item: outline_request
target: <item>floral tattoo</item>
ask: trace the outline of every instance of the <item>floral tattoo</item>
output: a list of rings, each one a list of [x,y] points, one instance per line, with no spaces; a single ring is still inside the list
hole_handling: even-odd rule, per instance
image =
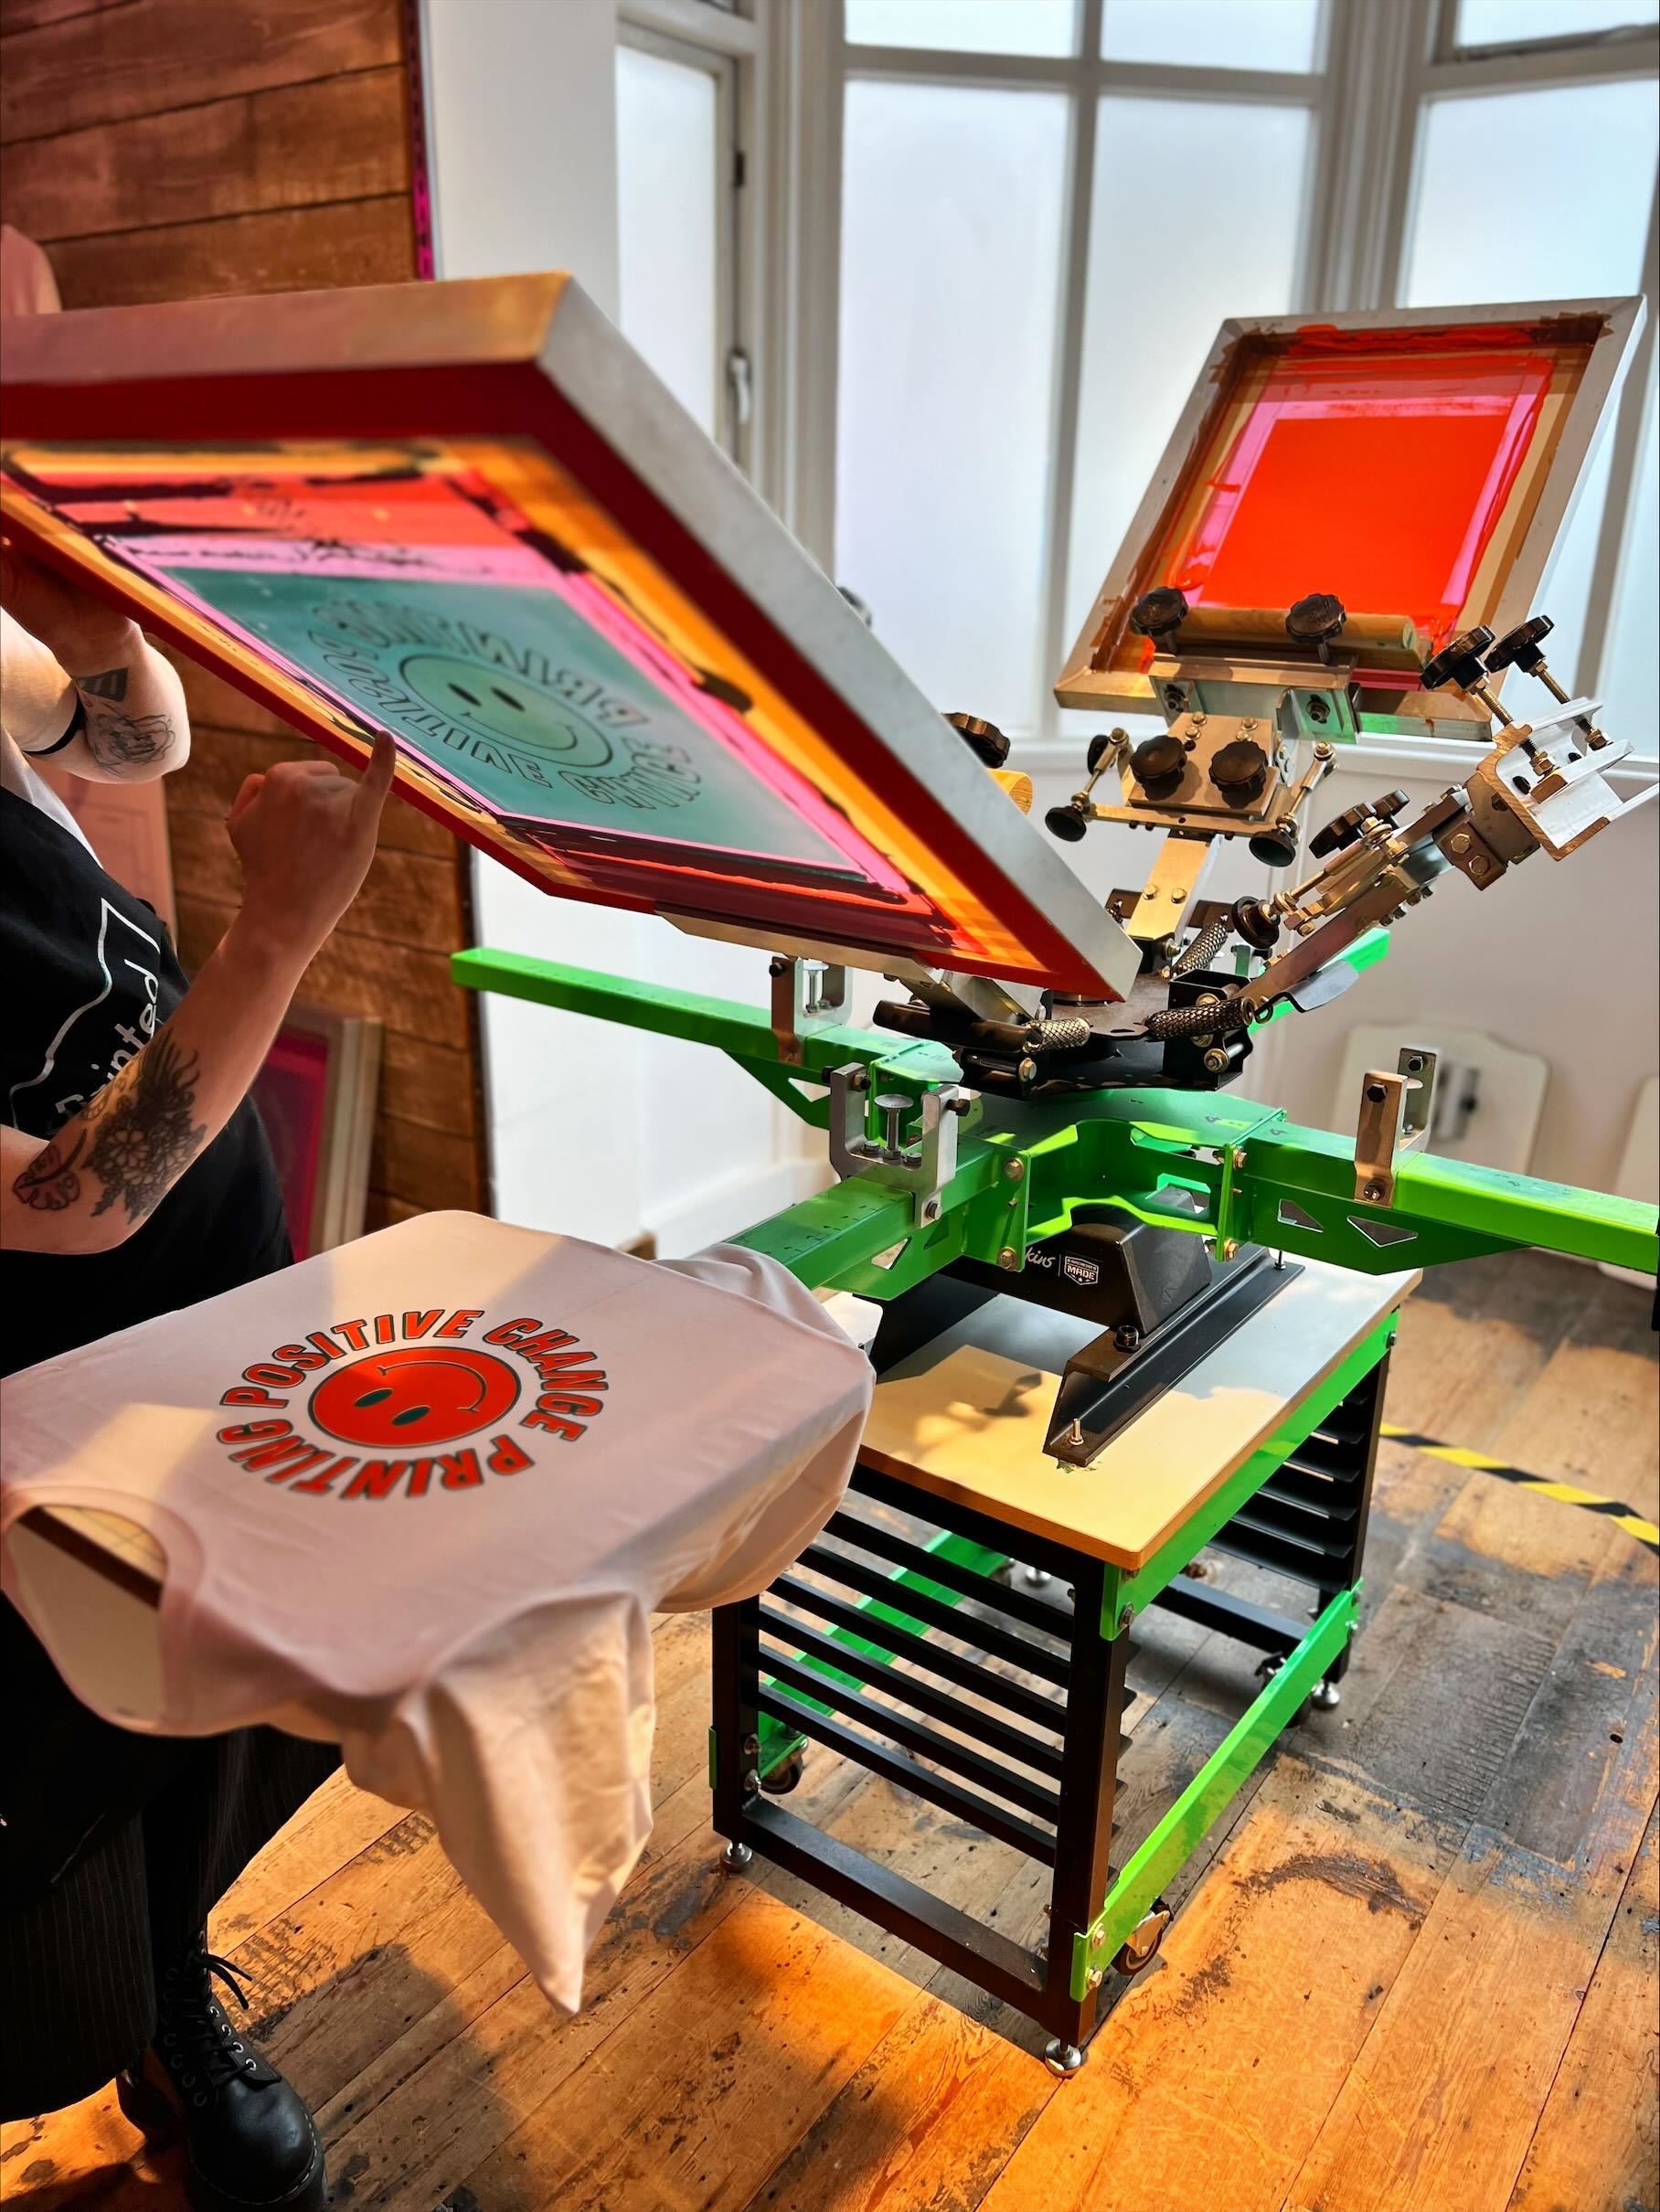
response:
[[[200,1064],[197,1053],[181,1055],[165,1030],[137,1057],[131,1082],[104,1094],[97,1117],[100,1123],[85,1164],[105,1186],[92,1210],[95,1217],[121,1200],[134,1222],[149,1212],[187,1166],[207,1136],[206,1127],[190,1122]]]
[[[74,1164],[85,1143],[85,1131],[79,1132],[66,1156],[56,1141],[49,1142],[14,1181],[14,1193],[24,1205],[41,1211],[59,1211],[75,1203],[80,1194],[80,1177],[74,1173]]]

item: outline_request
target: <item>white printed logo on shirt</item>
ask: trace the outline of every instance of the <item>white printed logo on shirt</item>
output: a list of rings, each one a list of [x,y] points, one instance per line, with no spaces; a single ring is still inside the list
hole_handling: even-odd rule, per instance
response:
[[[101,987],[68,1015],[49,1044],[39,1073],[11,1087],[7,1104],[14,1127],[30,1126],[17,1113],[19,1099],[54,1079],[67,1087],[52,1099],[48,1123],[53,1130],[100,1092],[150,1040],[156,1027],[160,946],[158,941],[106,900],[101,900],[95,955]],[[117,992],[117,977],[112,973],[112,960],[120,972],[122,997],[135,985],[143,1000],[133,1020],[113,1021],[97,1013]]]
[[[463,1342],[490,1315],[483,1309],[439,1307],[333,1323],[248,1365],[219,1402],[250,1414],[216,1432],[230,1461],[297,1495],[384,1501],[478,1488],[488,1475],[514,1475],[537,1464],[522,1431],[575,1443],[605,1408],[609,1379],[597,1359],[567,1330],[522,1316],[484,1327],[480,1344]]]

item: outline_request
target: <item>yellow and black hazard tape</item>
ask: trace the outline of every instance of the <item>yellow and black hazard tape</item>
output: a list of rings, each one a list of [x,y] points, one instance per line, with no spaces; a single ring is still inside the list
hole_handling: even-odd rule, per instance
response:
[[[1660,1554],[1660,1526],[1639,1515],[1628,1504],[1513,1466],[1479,1452],[1455,1447],[1387,1421],[1380,1424],[1380,1437],[1462,1467],[1493,1475],[1531,1492],[1607,1516],[1640,1542]]]

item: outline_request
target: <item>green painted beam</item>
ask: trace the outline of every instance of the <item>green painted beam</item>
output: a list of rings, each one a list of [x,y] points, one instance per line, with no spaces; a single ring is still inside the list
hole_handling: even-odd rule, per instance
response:
[[[1659,1216],[1653,1206],[1416,1153],[1401,1158],[1389,1207],[1356,1201],[1353,1137],[1290,1124],[1276,1111],[1218,1093],[1110,1090],[1020,1109],[1017,1130],[965,1138],[941,1222],[912,1235],[909,1194],[862,1176],[746,1230],[739,1241],[771,1253],[812,1286],[833,1284],[888,1299],[963,1255],[992,1263],[1065,1228],[1080,1204],[1118,1203],[1144,1218],[1376,1274],[1527,1246],[1654,1273],[1660,1263]],[[881,1032],[838,1026],[806,1035],[799,1070],[781,1059],[767,1014],[740,1003],[514,954],[477,949],[454,955],[452,971],[459,983],[710,1046],[729,1055],[803,1116],[823,1125],[823,1103],[800,1090],[849,1060],[867,1066],[878,1086],[920,1093],[956,1073],[949,1055],[932,1044],[905,1044]],[[1380,958],[1388,935],[1378,931],[1350,949],[1352,965]],[[1172,1211],[1172,1192],[1197,1197],[1198,1212]],[[1017,1159],[1020,1179],[1003,1181]]]
[[[1090,1929],[1073,1935],[1069,1990],[1075,2001],[1087,1995],[1092,1974],[1103,1973],[1179,1867],[1186,1861],[1347,1642],[1357,1615],[1358,1588],[1335,1597],[1208,1761],[1135,1852],[1111,1888],[1101,1911]]]
[[[1285,1123],[1264,1133],[1252,1147],[1252,1170],[1260,1181],[1247,1234],[1255,1240],[1274,1243],[1279,1238],[1278,1206],[1286,1196],[1317,1213],[1363,1218],[1386,1228],[1399,1223],[1438,1234],[1435,1264],[1442,1243],[1459,1246],[1446,1256],[1520,1245],[1655,1273],[1660,1255],[1660,1213],[1653,1205],[1422,1153],[1406,1154],[1397,1164],[1394,1199],[1388,1208],[1354,1201],[1354,1139]],[[1378,1272],[1426,1261],[1412,1247],[1379,1247]]]
[[[711,1047],[739,1058],[782,1065],[767,1011],[750,1005],[661,984],[645,984],[622,977],[530,956],[481,948],[455,952],[451,964],[452,980],[463,987],[514,997],[659,1035],[670,1035]],[[836,1026],[814,1031],[803,1041],[803,1076],[855,1059],[888,1059],[900,1049],[899,1039],[884,1033]]]

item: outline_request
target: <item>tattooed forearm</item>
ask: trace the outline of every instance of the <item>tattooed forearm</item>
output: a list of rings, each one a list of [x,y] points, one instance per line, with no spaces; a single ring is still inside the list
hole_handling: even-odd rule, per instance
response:
[[[75,1203],[80,1195],[80,1184],[73,1165],[85,1143],[85,1130],[79,1131],[66,1154],[56,1141],[48,1143],[13,1182],[14,1193],[24,1205],[39,1211],[60,1211]]]
[[[130,670],[124,664],[95,675],[74,679],[78,690],[85,696],[120,704],[126,697],[130,679]]]
[[[129,716],[93,706],[87,713],[84,734],[87,750],[98,765],[112,769],[140,765],[160,758],[174,749],[177,740],[172,718],[165,714]]]
[[[107,1090],[85,1166],[101,1181],[104,1189],[91,1210],[96,1217],[121,1200],[133,1223],[149,1213],[189,1164],[208,1134],[206,1125],[193,1125],[191,1116],[200,1070],[196,1052],[180,1053],[164,1029]]]

